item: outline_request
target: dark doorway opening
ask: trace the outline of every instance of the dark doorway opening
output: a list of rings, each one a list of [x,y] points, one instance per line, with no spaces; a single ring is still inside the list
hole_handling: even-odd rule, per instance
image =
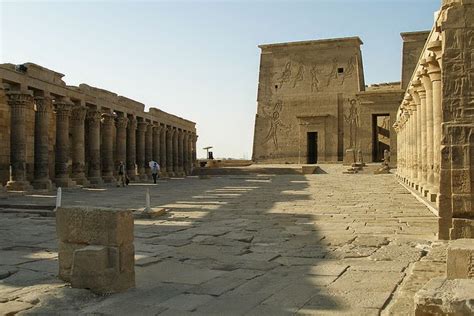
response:
[[[316,132],[308,132],[307,135],[307,163],[309,164],[313,164],[317,163],[318,157],[318,133]]]
[[[373,114],[372,117],[373,142],[373,162],[382,162],[384,155],[384,150],[390,150],[390,127],[391,123],[389,114]]]

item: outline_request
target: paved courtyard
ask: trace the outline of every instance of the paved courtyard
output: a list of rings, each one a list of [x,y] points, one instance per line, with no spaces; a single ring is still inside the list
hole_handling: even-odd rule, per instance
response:
[[[394,175],[343,175],[341,165],[321,166],[328,174],[302,175],[227,175],[202,179],[192,177],[159,181],[159,185],[135,184],[127,188],[79,189],[64,192],[62,206],[85,205],[139,209],[144,207],[146,188],[150,191],[152,207],[165,207],[167,214],[152,220],[135,220],[136,288],[119,294],[98,296],[86,290],[72,289],[57,278],[57,247],[54,218],[25,213],[0,213],[0,314],[20,312],[19,315],[38,314],[184,315],[366,315],[405,315],[411,311],[413,295],[430,278],[443,274],[445,244],[436,240],[437,218],[398,183]],[[24,203],[54,205],[55,197],[49,193],[25,196],[13,196],[0,201],[3,205]]]

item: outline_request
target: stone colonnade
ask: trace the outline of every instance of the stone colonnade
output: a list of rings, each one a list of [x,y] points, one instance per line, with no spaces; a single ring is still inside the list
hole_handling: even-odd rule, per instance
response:
[[[474,238],[474,93],[474,4],[467,4],[460,0],[444,0],[442,7],[435,19],[435,23],[416,67],[397,115],[397,120],[394,126],[398,134],[398,165],[397,172],[400,179],[419,193],[429,201],[435,203],[439,213],[439,239]]]
[[[77,185],[90,185],[115,184],[120,162],[126,163],[126,170],[131,180],[147,180],[152,177],[148,161],[155,160],[161,165],[162,176],[182,176],[191,174],[195,155],[195,144],[197,137],[194,129],[185,129],[182,125],[176,125],[160,119],[160,115],[150,115],[149,113],[125,112],[123,106],[115,110],[113,106],[101,107],[87,101],[87,96],[81,99],[37,89],[21,84],[15,85],[8,82],[6,92],[6,102],[10,110],[10,178],[6,185],[7,190],[23,191],[33,189],[53,189],[53,184],[57,187],[73,187]],[[29,115],[34,117],[34,175],[27,175],[28,120]],[[51,148],[55,152],[50,155]],[[54,174],[50,174],[50,170],[54,170]],[[172,116],[166,113],[162,116]]]

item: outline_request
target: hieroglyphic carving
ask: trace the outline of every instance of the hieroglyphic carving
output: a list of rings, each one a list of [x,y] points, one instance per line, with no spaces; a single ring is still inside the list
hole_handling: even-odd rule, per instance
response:
[[[360,125],[359,110],[357,106],[357,103],[355,99],[351,99],[349,101],[350,103],[350,107],[348,115],[344,115],[344,120],[348,123],[350,130],[349,137],[350,135],[350,148],[356,148],[357,142],[357,132]]]
[[[280,117],[281,112],[283,107],[283,102],[280,100],[278,100],[270,111],[265,110],[265,108],[261,108],[264,112],[264,117],[270,120],[270,126],[267,134],[263,141],[264,144],[271,140],[273,142],[275,149],[279,150],[278,137],[278,132],[282,127],[288,134],[291,128],[288,125],[284,124]]]

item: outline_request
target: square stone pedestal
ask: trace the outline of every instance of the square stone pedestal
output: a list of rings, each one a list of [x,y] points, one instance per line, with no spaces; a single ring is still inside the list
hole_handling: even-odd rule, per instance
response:
[[[59,243],[59,278],[71,282],[72,287],[79,288],[86,288],[100,294],[119,292],[135,286],[133,231],[134,224],[132,212],[119,210],[86,208],[74,207],[76,208],[58,208],[56,215],[56,224]]]

